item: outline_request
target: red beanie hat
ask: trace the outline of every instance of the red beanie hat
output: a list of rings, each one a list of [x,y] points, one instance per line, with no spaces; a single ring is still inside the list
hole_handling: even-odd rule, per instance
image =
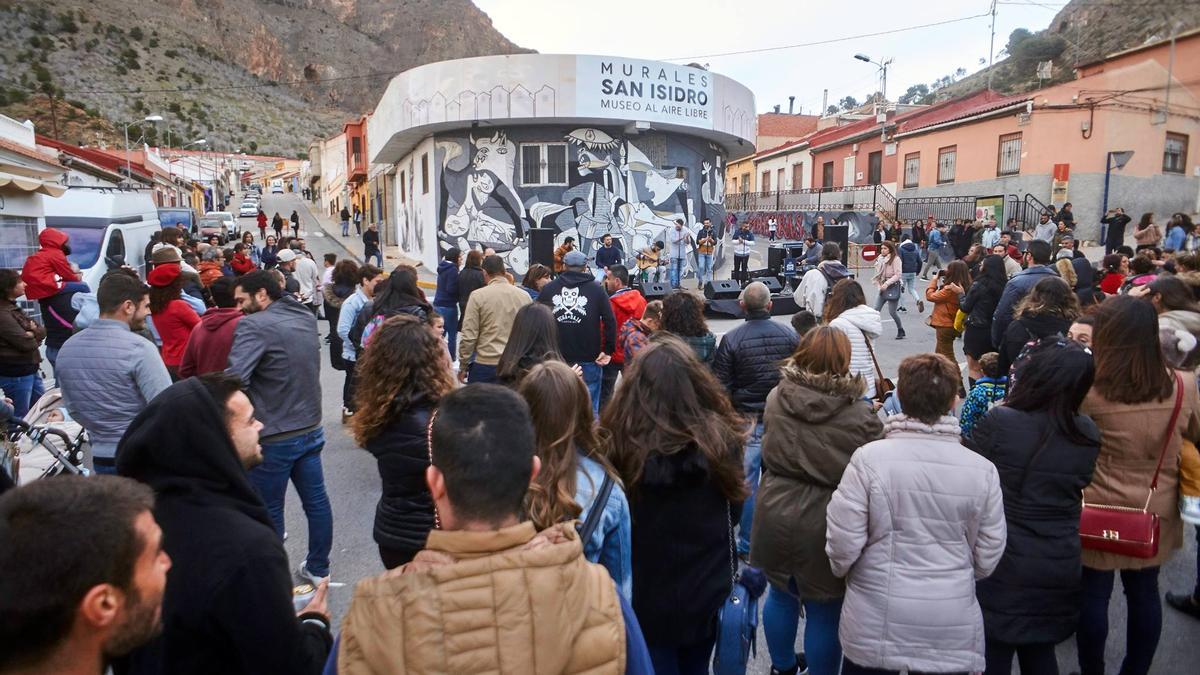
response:
[[[181,266],[177,263],[158,264],[148,275],[147,279],[150,285],[154,287],[165,287],[170,285],[181,275]]]

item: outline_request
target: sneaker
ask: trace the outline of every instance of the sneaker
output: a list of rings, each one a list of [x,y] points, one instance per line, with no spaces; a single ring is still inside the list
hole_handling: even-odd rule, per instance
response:
[[[1168,592],[1166,595],[1167,604],[1179,611],[1189,615],[1196,619],[1200,619],[1200,602],[1194,594]]]
[[[896,339],[898,340],[902,340],[906,338],[906,334],[903,329],[900,329],[897,334]]]
[[[307,567],[307,561],[301,565],[297,571],[297,575],[301,580],[312,584],[314,587],[319,585],[322,580],[328,576],[323,577],[313,574]]]
[[[900,312],[907,312],[907,308],[902,306],[898,308],[899,313]]]
[[[796,653],[796,664],[791,668],[783,670],[775,668],[773,665],[770,670],[770,675],[807,675],[808,671],[805,653]]]
[[[924,302],[920,300],[918,300],[917,304],[918,312],[923,314],[924,310]]]
[[[1189,524],[1200,525],[1200,497],[1196,496],[1185,496],[1180,496],[1179,507],[1182,519]]]

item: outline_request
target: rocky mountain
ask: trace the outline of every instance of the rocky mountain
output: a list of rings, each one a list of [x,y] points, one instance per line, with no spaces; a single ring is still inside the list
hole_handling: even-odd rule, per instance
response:
[[[1200,3],[1195,0],[1069,0],[1042,30],[1019,29],[1007,36],[996,35],[996,47],[1001,56],[992,67],[991,88],[1004,93],[1019,93],[1074,79],[1073,67],[1105,56],[1200,27]],[[913,100],[927,103],[961,96],[985,88],[988,83],[988,68],[959,79],[949,76],[924,88]],[[1050,78],[1038,79],[1038,63],[1051,61]]]
[[[40,130],[72,143],[123,143],[123,124],[161,113],[165,122],[131,127],[131,139],[144,134],[149,142],[164,142],[169,129],[172,144],[203,137],[216,149],[294,156],[302,154],[312,138],[335,131],[346,119],[372,109],[392,75],[423,63],[471,56],[523,52],[492,27],[490,19],[469,0],[44,0],[34,3],[0,0],[0,34],[8,48],[0,53],[0,113],[34,120]]]

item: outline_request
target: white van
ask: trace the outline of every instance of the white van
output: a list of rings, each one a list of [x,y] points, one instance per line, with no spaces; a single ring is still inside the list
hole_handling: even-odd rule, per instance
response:
[[[274,179],[271,184],[271,192],[274,194],[280,194],[284,193],[284,184],[282,179]]]
[[[79,266],[82,278],[94,292],[98,287],[100,280],[112,267],[124,264],[136,269],[141,277],[145,278],[146,269],[145,250],[153,234],[161,230],[157,209],[149,191],[115,188],[98,188],[75,186],[58,198],[43,196],[45,227],[58,229],[69,236],[70,260]]]

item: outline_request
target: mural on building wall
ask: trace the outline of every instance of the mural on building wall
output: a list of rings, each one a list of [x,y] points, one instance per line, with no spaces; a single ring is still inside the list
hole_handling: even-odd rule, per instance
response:
[[[401,171],[398,179],[406,183],[398,188],[406,197],[400,205],[398,216],[400,245],[401,249],[410,255],[420,259],[424,252],[424,230],[416,194],[416,168],[415,153],[409,157],[407,168]]]
[[[636,268],[634,253],[666,237],[667,230],[680,218],[695,232],[707,216],[724,236],[724,156],[718,146],[689,138],[644,136],[624,139],[597,128],[578,128],[552,139],[542,131],[533,142],[566,143],[565,183],[521,186],[519,147],[512,131],[496,130],[490,136],[438,137],[435,163],[441,176],[438,212],[440,248],[494,248],[515,272],[523,273],[529,264],[526,234],[530,227],[554,229],[556,244],[572,235],[586,254],[592,256],[607,233],[626,254],[626,265]],[[724,254],[719,246],[715,263],[720,266]],[[675,153],[668,167],[668,144]]]

